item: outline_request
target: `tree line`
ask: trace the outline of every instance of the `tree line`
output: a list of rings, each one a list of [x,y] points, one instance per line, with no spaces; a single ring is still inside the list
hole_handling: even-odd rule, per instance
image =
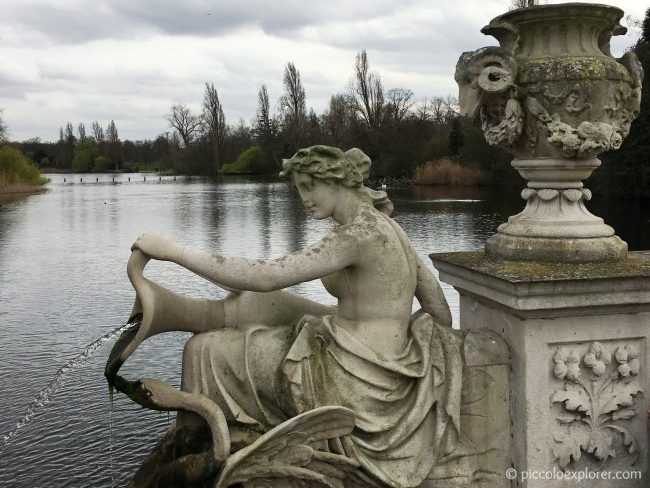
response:
[[[458,118],[456,100],[453,96],[416,97],[412,91],[404,88],[385,89],[380,74],[370,69],[367,51],[361,50],[355,57],[348,85],[342,92],[332,95],[328,105],[320,114],[308,107],[306,90],[297,67],[292,62],[286,63],[282,83],[283,91],[278,100],[272,101],[264,84],[257,90],[257,108],[253,120],[228,123],[217,88],[209,81],[204,87],[201,109],[194,113],[186,104],[172,104],[167,115],[168,129],[152,140],[121,140],[113,120],[104,128],[95,120],[88,131],[83,123],[76,126],[69,122],[61,128],[58,142],[47,143],[34,139],[14,144],[42,167],[81,171],[148,169],[170,170],[178,173],[213,175],[225,171],[276,175],[284,158],[290,157],[298,148],[316,144],[327,144],[343,148],[360,147],[374,160],[373,176],[410,176],[416,168],[427,162],[447,158],[484,171],[490,180],[522,184],[509,164],[511,156],[499,149],[487,145],[477,123]],[[641,111],[621,149],[601,156],[604,163],[587,184],[598,192],[631,198],[650,197],[650,137],[650,82],[646,81],[643,88]],[[633,48],[647,73],[650,73],[650,9],[640,23],[641,36]],[[0,114],[0,140],[8,132]]]
[[[169,128],[151,140],[121,140],[115,122],[111,120],[104,128],[97,120],[89,124],[68,122],[60,128],[58,141],[50,143],[34,139],[15,144],[43,168],[76,171],[120,171],[138,169],[157,169],[189,174],[215,175],[225,170],[264,174],[278,173],[282,159],[292,156],[298,148],[318,144],[327,144],[343,148],[360,147],[375,161],[374,170],[377,176],[408,176],[414,168],[426,161],[449,157],[474,165],[506,168],[509,157],[501,150],[487,146],[478,127],[458,118],[457,99],[451,96],[416,97],[411,90],[399,87],[385,89],[380,74],[371,70],[366,50],[362,50],[356,55],[349,82],[343,92],[332,95],[326,108],[319,114],[312,108],[308,108],[307,93],[297,66],[290,62],[285,65],[281,97],[272,102],[265,83],[258,88],[256,113],[250,122],[242,120],[232,123],[226,120],[222,99],[213,83],[205,83],[200,111],[194,113],[187,104],[172,104],[166,117]]]
[[[289,157],[299,148],[317,144],[325,144],[345,148],[360,147],[375,161],[378,175],[407,175],[418,165],[428,160],[447,156],[462,157],[476,164],[501,162],[508,158],[498,150],[486,147],[476,128],[459,120],[457,100],[451,96],[416,99],[412,91],[404,88],[385,89],[379,74],[370,70],[367,53],[363,49],[356,56],[351,77],[345,92],[332,95],[327,108],[320,114],[308,108],[306,90],[297,67],[291,61],[284,67],[283,91],[276,103],[272,104],[265,83],[258,88],[256,114],[250,125],[241,121],[235,126],[226,123],[222,102],[213,84],[206,82],[200,113],[193,113],[186,104],[172,104],[167,119],[177,138],[176,167],[181,166],[187,171],[215,174],[222,171],[231,172],[274,173],[280,169],[282,159]]]

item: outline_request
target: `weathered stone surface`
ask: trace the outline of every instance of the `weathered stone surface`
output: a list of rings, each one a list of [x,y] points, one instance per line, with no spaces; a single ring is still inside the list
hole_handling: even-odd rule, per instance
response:
[[[627,53],[620,59],[613,59],[609,49],[610,36],[626,33],[619,22],[624,12],[614,7],[586,4],[541,5],[512,11],[493,19],[481,32],[498,38],[501,47],[487,47],[463,54],[457,63],[456,76],[460,91],[459,100],[462,114],[472,116],[479,114],[486,140],[513,153],[515,158],[512,164],[529,183],[521,195],[527,202],[526,208],[500,227],[497,235],[486,241],[486,252],[512,259],[547,260],[574,262],[623,259],[628,246],[614,235],[613,229],[588,212],[584,204],[592,196],[582,183],[601,162],[595,157],[603,152],[618,149],[629,132],[630,125],[639,113],[643,70],[634,53]]]
[[[565,263],[520,261],[503,259],[478,251],[469,252],[441,253],[430,256],[441,275],[442,280],[465,292],[486,298],[496,303],[509,308],[511,313],[521,316],[548,316],[575,313],[575,309],[582,307],[617,307],[623,305],[639,309],[650,308],[650,255],[646,252],[631,252],[626,259],[616,262]]]
[[[590,486],[600,488],[615,486],[645,488],[649,476],[648,463],[647,393],[650,387],[650,353],[647,346],[650,327],[650,252],[631,252],[625,260],[613,263],[562,263],[511,261],[477,252],[435,254],[431,257],[440,274],[440,279],[453,285],[460,294],[461,329],[488,328],[503,336],[509,344],[512,357],[513,442],[514,466],[518,472],[550,473],[555,469],[562,473],[576,473],[586,468],[591,472],[640,472],[643,477],[626,480],[588,480],[544,479],[521,481],[516,486],[531,488]]]

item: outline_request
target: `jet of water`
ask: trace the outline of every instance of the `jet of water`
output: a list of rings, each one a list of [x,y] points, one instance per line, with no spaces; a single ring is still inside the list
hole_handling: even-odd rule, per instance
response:
[[[72,371],[87,362],[98,349],[105,343],[138,324],[137,322],[130,322],[109,332],[86,347],[84,351],[65,365],[59,369],[47,386],[36,396],[25,414],[16,424],[14,430],[3,436],[4,444],[0,446],[0,456],[12,440],[23,427],[31,422],[37,411],[41,407],[49,403],[52,396],[59,388],[63,383],[64,378]]]

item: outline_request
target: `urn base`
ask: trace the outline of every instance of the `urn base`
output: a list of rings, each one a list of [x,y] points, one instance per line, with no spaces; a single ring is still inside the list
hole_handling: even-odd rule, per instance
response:
[[[615,235],[605,237],[589,238],[576,238],[572,239],[520,236],[497,233],[488,239],[485,244],[486,254],[513,260],[561,262],[619,261],[627,256],[628,244]]]

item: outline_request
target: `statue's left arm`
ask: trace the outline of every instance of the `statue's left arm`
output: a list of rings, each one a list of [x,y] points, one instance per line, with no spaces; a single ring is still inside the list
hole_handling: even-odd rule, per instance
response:
[[[440,325],[452,327],[452,316],[446,299],[438,281],[421,258],[417,255],[417,282],[415,294],[422,308],[422,311],[429,313]]]

